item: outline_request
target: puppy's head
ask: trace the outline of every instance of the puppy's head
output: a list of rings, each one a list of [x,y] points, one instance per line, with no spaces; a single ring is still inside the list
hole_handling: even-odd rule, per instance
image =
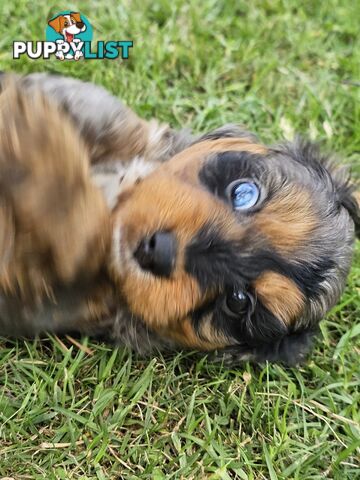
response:
[[[69,14],[59,15],[48,22],[48,25],[54,29],[58,33],[62,34],[68,42],[72,41],[75,34],[85,31],[86,27],[82,20],[79,12],[70,12]]]
[[[114,231],[111,269],[131,313],[142,320],[152,331],[181,345],[204,350],[227,349],[240,358],[282,360],[290,363],[300,360],[307,349],[310,337],[325,314],[338,300],[343,290],[351,262],[355,225],[359,226],[359,208],[345,170],[329,163],[312,144],[299,141],[270,148],[259,144],[255,138],[230,125],[205,136],[178,154],[136,185],[121,194],[114,212]]]

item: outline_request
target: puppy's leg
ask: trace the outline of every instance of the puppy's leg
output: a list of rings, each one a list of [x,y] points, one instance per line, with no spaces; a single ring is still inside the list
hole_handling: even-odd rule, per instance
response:
[[[90,275],[101,267],[108,243],[109,229],[109,213],[100,192],[91,182],[88,169],[89,159],[87,148],[68,118],[48,101],[37,91],[33,91],[31,96],[21,92],[17,84],[11,83],[5,87],[0,96],[0,225],[6,225],[0,235],[0,260],[3,266],[0,278],[0,287],[20,291],[31,296],[48,289],[56,282],[70,282],[82,271]]]
[[[156,120],[146,121],[140,118],[120,101],[103,88],[88,82],[83,82],[72,78],[43,74],[32,74],[22,79],[22,84],[29,89],[39,89],[53,101],[57,102],[73,119],[75,128],[79,129],[89,148],[91,163],[105,162],[109,160],[117,160],[126,163],[137,157],[142,157],[145,161],[156,162],[163,162],[186,147],[193,141],[193,137],[186,131],[175,131],[165,124],[159,124]]]
[[[0,285],[5,286],[9,286],[9,279],[7,274],[9,270],[10,264],[12,258],[14,242],[15,231],[14,226],[14,220],[11,209],[8,203],[2,197],[0,200]]]

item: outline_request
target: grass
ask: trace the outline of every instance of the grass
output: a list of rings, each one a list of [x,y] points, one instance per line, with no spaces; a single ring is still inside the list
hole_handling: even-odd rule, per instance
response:
[[[176,479],[307,480],[360,478],[359,369],[360,251],[358,247],[348,286],[339,304],[322,323],[322,335],[308,364],[291,369],[271,365],[255,366],[245,364],[235,369],[213,364],[204,357],[188,353],[144,360],[123,349],[115,349],[84,339],[82,348],[56,338],[32,342],[0,340],[0,477],[19,479]],[[325,2],[212,0],[182,2],[178,0],[108,2],[104,0],[59,4],[50,8],[47,1],[5,0],[0,4],[0,68],[25,73],[44,70],[69,74],[104,85],[146,118],[152,117],[203,132],[226,122],[242,122],[265,142],[275,142],[296,132],[321,141],[328,149],[336,151],[359,172],[360,162],[360,86],[359,3],[351,0],[329,0]],[[79,63],[51,61],[12,60],[11,47],[13,40],[43,40],[47,17],[66,8],[79,10],[87,16],[95,29],[95,40],[130,39],[135,42],[128,61],[86,61]]]

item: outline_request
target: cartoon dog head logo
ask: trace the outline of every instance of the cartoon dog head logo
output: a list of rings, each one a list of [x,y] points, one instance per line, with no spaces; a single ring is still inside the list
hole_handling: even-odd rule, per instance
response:
[[[71,45],[71,48],[63,48],[65,49],[56,52],[56,57],[61,60],[68,59],[78,60],[84,56],[82,50],[77,46],[84,41],[91,41],[92,37],[92,29],[87,19],[78,12],[66,11],[58,14],[50,20],[49,19],[46,35],[47,40],[54,41],[61,45],[65,42]]]
[[[45,33],[45,41],[38,40],[36,41],[21,40],[13,42],[13,58],[18,59],[23,55],[33,60],[40,58],[49,59],[54,56],[59,60],[80,60],[103,59],[114,60],[119,58],[126,61],[129,57],[129,51],[133,46],[133,40],[111,40],[107,41],[101,40],[92,43],[93,31],[91,24],[83,14],[69,10],[59,12],[48,20]]]
[[[86,26],[82,20],[79,12],[71,12],[70,14],[64,15],[59,15],[53,19],[48,22],[48,23],[55,31],[63,36],[65,41],[69,42],[73,41],[75,35],[86,30]]]

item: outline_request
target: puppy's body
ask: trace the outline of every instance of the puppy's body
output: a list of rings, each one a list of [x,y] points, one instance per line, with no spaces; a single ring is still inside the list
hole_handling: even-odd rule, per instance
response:
[[[30,97],[40,90],[50,104],[60,107],[59,123],[70,121],[74,131],[64,141],[85,142],[91,171],[84,181],[97,186],[106,202],[111,234],[104,233],[104,254],[97,270],[79,268],[67,278],[57,275],[50,278],[52,294],[33,305],[19,303],[16,297],[4,296],[1,311],[3,332],[16,317],[20,333],[32,333],[44,330],[98,332],[141,350],[160,345],[183,346],[205,350],[224,349],[240,359],[298,361],[303,357],[319,321],[341,294],[350,265],[355,222],[358,222],[358,208],[345,172],[338,168],[329,166],[314,147],[301,143],[267,147],[259,144],[254,137],[230,125],[197,139],[154,122],[146,123],[101,88],[66,78],[32,75],[18,81]],[[251,189],[259,192],[255,204],[239,208],[235,201],[248,202]],[[237,188],[245,188],[246,194],[236,197]],[[76,197],[76,189],[69,194]]]
[[[24,118],[14,129],[20,130],[32,124],[40,138],[35,139],[30,129],[29,133],[30,139],[20,138],[23,148],[22,155],[27,163],[27,150],[37,143],[39,164],[47,166],[49,157],[38,152],[48,143],[58,154],[52,163],[59,168],[58,177],[59,183],[63,181],[60,171],[67,167],[62,152],[48,139],[48,131],[61,130],[59,137],[64,145],[73,143],[87,152],[88,158],[83,162],[90,167],[87,176],[91,187],[96,186],[101,191],[108,208],[106,213],[109,217],[119,195],[153,170],[158,165],[183,148],[185,143],[192,141],[189,134],[172,132],[166,125],[159,125],[156,121],[146,122],[140,119],[120,102],[100,87],[68,78],[36,74],[17,80],[17,88],[12,92],[15,96],[21,90],[28,99],[34,117],[25,121],[20,99],[7,99],[16,106],[11,113],[4,105],[2,111],[4,124],[17,113]],[[38,271],[32,270],[26,279],[3,276],[0,282],[3,292],[0,298],[0,333],[4,335],[33,335],[45,332],[62,332],[77,331],[87,334],[101,335],[136,348],[144,352],[160,345],[170,344],[170,340],[161,340],[140,321],[131,315],[114,289],[113,284],[105,270],[105,252],[109,247],[110,238],[104,233],[108,225],[98,226],[96,234],[101,233],[104,246],[86,255],[86,269],[78,267],[76,260],[71,257],[69,245],[63,245],[67,253],[62,260],[77,269],[64,279],[55,266],[56,278],[45,279],[42,264]],[[33,179],[29,179],[33,187],[32,192],[40,202],[63,206],[64,199],[50,191],[47,198],[39,190]],[[39,93],[43,94],[57,116],[53,125],[41,105],[37,111]],[[2,225],[4,251],[6,251],[12,232],[4,217]],[[74,246],[82,239],[68,224]],[[12,155],[1,150],[8,163],[7,170],[13,168]],[[88,215],[93,216],[92,206],[96,199],[96,194],[86,206]],[[7,96],[8,82],[12,90],[12,82],[3,74],[2,81]],[[76,188],[66,193],[69,202],[78,195]],[[96,268],[91,269],[87,263],[94,257],[99,257]],[[34,275],[39,275],[44,289],[33,284]],[[19,197],[19,205],[27,204],[26,193],[24,198]],[[42,222],[52,228],[53,222],[48,218]],[[78,218],[78,227],[83,229],[83,218]],[[45,170],[42,179],[45,186],[48,179]],[[24,292],[20,287],[25,284],[31,290]],[[77,159],[70,156],[66,160],[76,163]],[[64,238],[57,233],[60,244],[64,243]],[[27,252],[27,256],[33,257],[37,252]],[[98,212],[94,221],[100,221]],[[68,179],[69,186],[75,181]],[[24,265],[24,271],[31,271]],[[0,176],[5,179],[3,170]],[[11,256],[8,263],[13,263]]]

